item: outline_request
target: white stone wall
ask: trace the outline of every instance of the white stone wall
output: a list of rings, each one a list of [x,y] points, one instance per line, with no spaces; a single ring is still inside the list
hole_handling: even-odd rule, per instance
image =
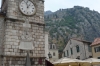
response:
[[[48,38],[48,33],[46,31],[45,36],[45,56],[47,60],[49,60],[48,53],[49,53],[49,49]]]
[[[53,58],[48,59],[51,61],[49,62],[54,62],[58,60],[59,59],[59,55],[58,50],[56,44],[49,44],[49,51],[52,57]],[[52,54],[55,53],[55,56]]]
[[[69,40],[66,46],[63,51],[64,52],[65,52],[65,56],[68,57],[75,59],[78,57],[76,56],[80,56],[80,59],[85,59],[90,57],[88,56],[92,56],[92,53],[88,51],[88,44],[84,44],[83,42],[71,39],[72,40]],[[77,53],[76,47],[78,45],[80,50],[81,51]],[[73,55],[71,55],[71,50],[70,49],[71,47],[73,51]],[[69,52],[69,56],[67,56],[67,49]],[[64,56],[64,55],[63,53],[63,58]]]
[[[49,62],[54,62],[58,60],[59,58],[58,54],[59,56],[58,52],[58,49],[50,49],[49,51],[52,56],[52,58],[48,59],[51,61]],[[53,53],[55,53],[55,56],[53,56]]]

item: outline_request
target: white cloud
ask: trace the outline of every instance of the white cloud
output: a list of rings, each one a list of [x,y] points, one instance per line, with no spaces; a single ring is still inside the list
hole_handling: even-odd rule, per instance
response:
[[[100,12],[100,6],[99,8],[100,4],[100,0],[45,0],[45,11],[49,10],[54,11],[58,10],[58,9],[62,8],[66,9],[64,8],[71,8],[76,5],[83,6],[84,7],[88,7],[92,10],[94,10]]]

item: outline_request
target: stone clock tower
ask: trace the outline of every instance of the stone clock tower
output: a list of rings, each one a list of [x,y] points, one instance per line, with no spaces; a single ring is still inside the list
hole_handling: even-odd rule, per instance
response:
[[[26,62],[27,58],[26,60],[27,53],[28,51],[29,55],[31,64],[31,66],[45,66],[45,51],[44,34],[44,25],[45,27],[44,20],[44,0],[2,0],[2,5],[0,15],[0,38],[3,38],[1,39],[0,40],[0,62],[1,60],[0,66],[25,66]]]

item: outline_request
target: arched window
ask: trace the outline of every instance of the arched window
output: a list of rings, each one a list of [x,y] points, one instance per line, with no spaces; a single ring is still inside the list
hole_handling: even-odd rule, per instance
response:
[[[53,45],[53,49],[55,49],[55,45]]]
[[[52,44],[50,44],[50,49],[52,49]]]
[[[77,44],[76,49],[77,50],[75,51],[80,52],[79,46]]]
[[[56,49],[56,44],[52,44],[52,49]]]

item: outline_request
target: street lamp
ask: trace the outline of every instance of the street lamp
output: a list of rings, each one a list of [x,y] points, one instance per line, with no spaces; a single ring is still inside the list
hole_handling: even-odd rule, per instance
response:
[[[48,57],[51,58],[52,58],[52,56],[50,52],[49,51]]]

